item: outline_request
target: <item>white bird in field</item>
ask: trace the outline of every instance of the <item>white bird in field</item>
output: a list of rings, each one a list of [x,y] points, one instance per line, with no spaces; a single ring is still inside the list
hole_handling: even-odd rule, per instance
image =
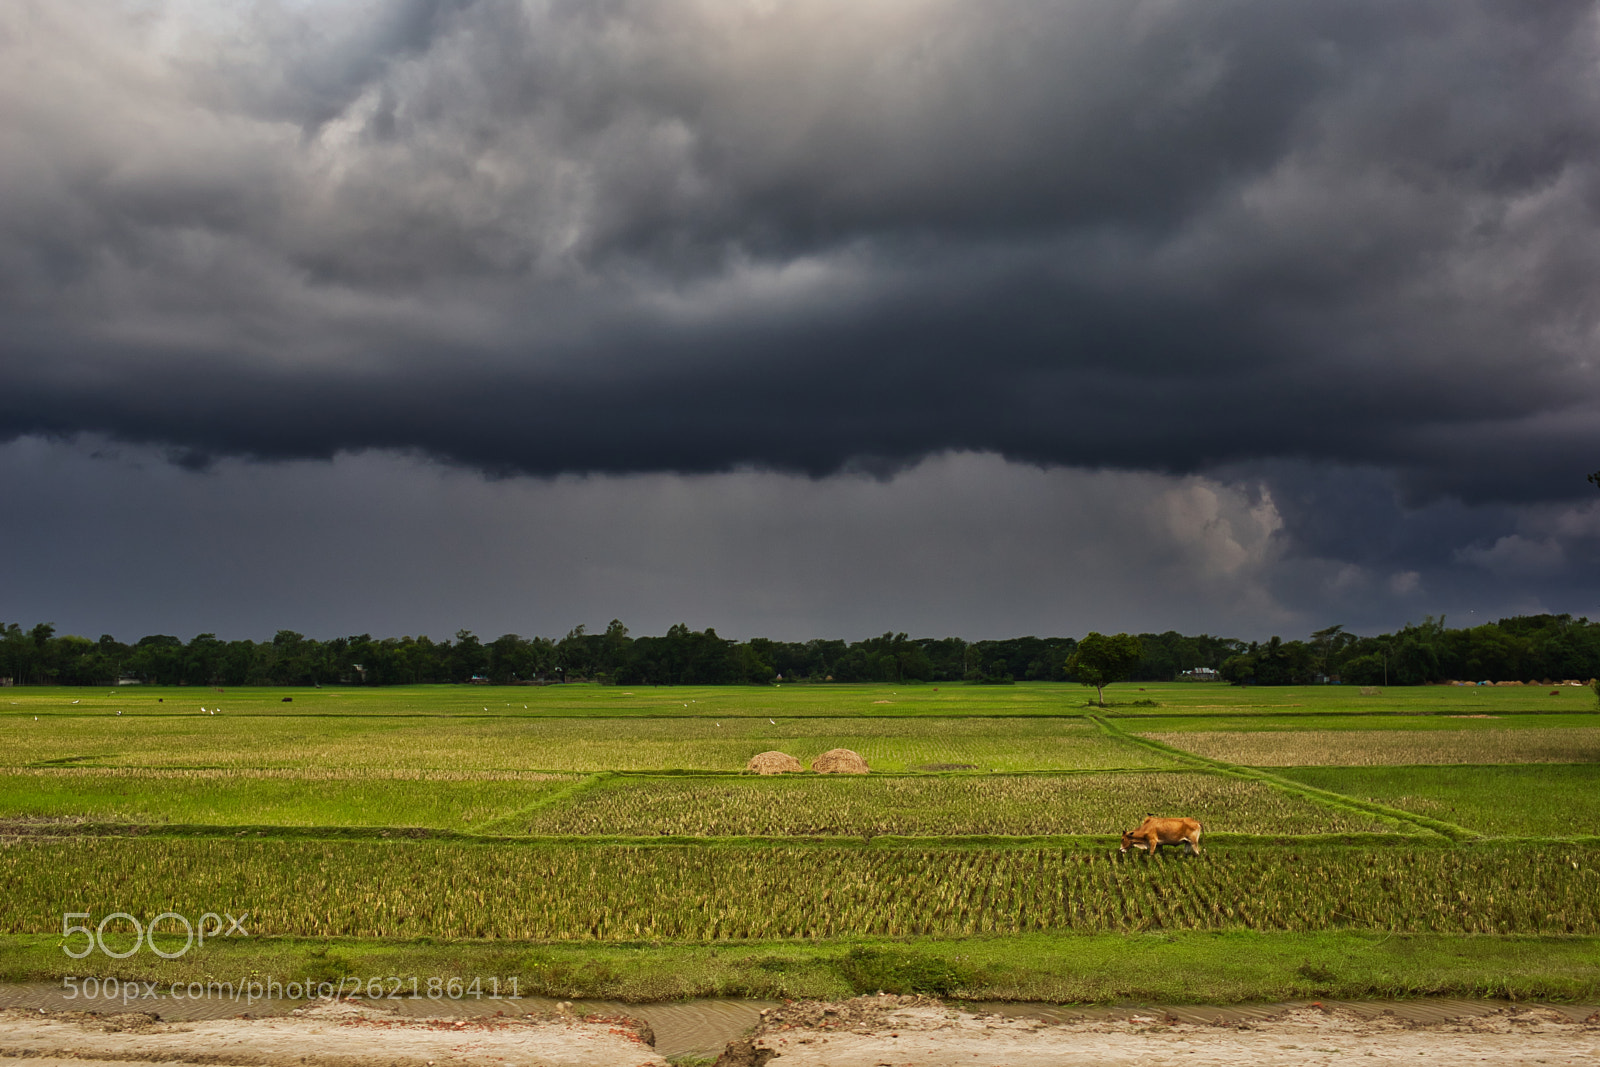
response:
[[[122,715],[122,710],[118,709],[117,713],[119,716]]]
[[[76,699],[70,702],[75,705],[81,702],[80,701],[80,700]]]
[[[769,723],[775,725],[775,721],[770,719],[769,718]]]

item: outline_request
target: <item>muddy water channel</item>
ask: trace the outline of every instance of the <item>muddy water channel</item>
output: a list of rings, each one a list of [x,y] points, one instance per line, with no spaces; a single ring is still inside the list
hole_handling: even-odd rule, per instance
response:
[[[779,1002],[730,998],[707,998],[677,1002],[640,1004],[601,1000],[559,1001],[546,997],[400,998],[372,1001],[408,1017],[451,1018],[550,1012],[564,1002],[576,1014],[627,1014],[649,1023],[656,1035],[656,1049],[667,1058],[690,1055],[712,1057],[755,1026],[761,1011]],[[109,1013],[125,1011],[152,1012],[169,1021],[283,1014],[309,1003],[304,1000],[228,995],[173,996],[170,990],[131,983],[127,989],[114,981],[103,986],[75,990],[48,983],[0,985],[0,1007]],[[1268,1004],[1184,1005],[1127,1004],[1080,1006],[1025,1002],[979,1002],[959,1002],[962,1007],[1006,1016],[1056,1022],[1147,1016],[1200,1024],[1249,1022],[1272,1018],[1288,1008],[1312,1003],[1301,1001]],[[1431,1023],[1493,1013],[1511,1006],[1508,1001],[1443,998],[1422,998],[1400,1001],[1318,1001],[1326,1007],[1346,1009],[1366,1018],[1389,1012],[1409,1021]],[[1597,1005],[1545,1005],[1578,1022],[1594,1013]]]

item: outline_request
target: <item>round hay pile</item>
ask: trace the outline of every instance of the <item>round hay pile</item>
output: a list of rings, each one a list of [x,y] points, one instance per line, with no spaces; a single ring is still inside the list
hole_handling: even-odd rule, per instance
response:
[[[813,761],[812,770],[818,773],[868,774],[869,770],[867,763],[858,753],[848,749],[838,748],[828,751],[819,756]]]
[[[764,775],[803,771],[804,767],[796,757],[774,750],[760,753],[751,758],[747,765],[746,771]]]

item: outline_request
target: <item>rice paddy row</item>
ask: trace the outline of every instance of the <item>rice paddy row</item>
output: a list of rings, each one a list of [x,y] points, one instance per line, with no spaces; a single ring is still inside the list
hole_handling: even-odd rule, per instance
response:
[[[759,779],[618,777],[537,811],[515,831],[538,835],[700,836],[875,835],[1113,835],[1136,823],[1146,810],[1182,811],[1199,819],[1211,831],[1250,834],[1378,833],[1417,830],[1374,815],[1330,807],[1260,783],[1210,773],[1100,773],[1063,776],[972,776],[847,779],[813,778],[765,778]]]
[[[1344,929],[1446,934],[1600,934],[1600,850],[1592,847],[1484,847],[1410,850],[1323,847],[1214,849],[1202,860],[1119,858],[1113,849],[908,849],[587,845],[471,846],[433,842],[325,842],[77,839],[7,841],[0,845],[0,934],[60,934],[63,909],[98,917],[118,912],[150,918],[160,913],[250,912],[252,936],[412,939],[426,937],[558,942],[744,941],[748,940],[1209,930],[1320,931]]]
[[[1280,835],[1419,832],[1415,825],[1327,805],[1269,785],[1206,772],[1098,772],[1067,775],[939,775],[851,777],[614,776],[586,781],[574,775],[527,775],[513,779],[422,780],[412,777],[292,777],[281,773],[150,770],[99,771],[71,768],[0,773],[0,829],[44,822],[68,833],[73,823],[102,823],[309,827],[412,827],[503,835],[703,836],[1050,835],[1115,834],[1151,809],[1190,811],[1212,832]]]

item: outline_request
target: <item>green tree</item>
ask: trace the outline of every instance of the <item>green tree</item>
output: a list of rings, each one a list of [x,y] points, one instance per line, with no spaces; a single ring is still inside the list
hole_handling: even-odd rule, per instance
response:
[[[1252,681],[1255,677],[1256,663],[1254,656],[1246,652],[1240,652],[1224,659],[1218,668],[1220,677],[1231,684],[1242,686]]]
[[[1090,631],[1079,644],[1067,663],[1068,670],[1080,683],[1097,688],[1099,705],[1104,706],[1103,686],[1127,678],[1143,657],[1143,648],[1139,638],[1125,633],[1108,636]]]
[[[456,634],[456,642],[449,650],[451,681],[468,682],[482,675],[487,670],[491,655],[484,647],[481,641],[471,630],[459,629]]]

